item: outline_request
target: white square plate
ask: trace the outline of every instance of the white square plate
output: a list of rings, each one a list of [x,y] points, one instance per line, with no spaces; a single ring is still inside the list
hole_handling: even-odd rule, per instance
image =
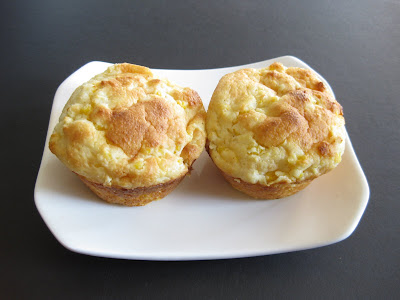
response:
[[[104,257],[150,260],[193,260],[247,257],[314,248],[338,242],[348,237],[355,229],[366,207],[369,196],[369,187],[348,137],[342,162],[336,169],[317,179],[303,191],[284,199],[267,201],[251,199],[233,188],[222,178],[205,151],[196,162],[191,176],[184,179],[180,186],[165,198],[142,207],[126,207],[109,204],[99,199],[48,150],[49,138],[63,107],[76,87],[107,68],[110,64],[102,62],[90,62],[69,76],[60,86],[55,95],[44,152],[35,188],[35,202],[38,210],[50,230],[61,244],[75,252]],[[225,74],[245,67],[262,68],[277,60],[287,66],[311,68],[295,57],[285,56],[242,66],[204,70],[152,70],[158,75],[165,77],[183,86],[189,86],[199,93],[206,108],[219,79]]]

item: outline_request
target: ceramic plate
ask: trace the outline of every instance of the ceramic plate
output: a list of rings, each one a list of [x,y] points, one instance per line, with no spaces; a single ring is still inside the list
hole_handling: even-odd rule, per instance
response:
[[[126,207],[108,204],[98,198],[50,152],[47,145],[51,133],[65,104],[76,87],[107,68],[111,64],[95,61],[85,65],[71,75],[58,88],[54,99],[44,151],[35,189],[35,203],[40,214],[50,230],[61,244],[72,251],[90,255],[115,258],[151,260],[195,260],[245,257],[272,254],[314,248],[338,242],[348,237],[355,229],[366,207],[369,196],[369,187],[348,137],[342,162],[336,169],[317,179],[303,191],[284,199],[265,201],[252,199],[232,188],[221,176],[205,151],[196,162],[191,176],[186,178],[172,193],[162,200],[153,202],[143,207]],[[203,70],[152,70],[157,74],[184,86],[188,86],[198,91],[206,107],[219,80],[224,74],[246,67],[262,68],[277,60],[287,66],[310,68],[307,64],[291,55],[242,66]]]

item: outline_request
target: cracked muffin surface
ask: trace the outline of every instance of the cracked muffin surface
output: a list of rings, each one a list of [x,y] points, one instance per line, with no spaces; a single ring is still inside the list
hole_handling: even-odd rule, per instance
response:
[[[167,80],[154,76],[149,68],[125,63],[112,65],[104,72],[94,77],[76,89],[65,106],[51,137],[49,145],[51,151],[72,171],[92,182],[111,187],[114,186],[126,189],[151,186],[169,182],[185,175],[190,169],[193,162],[203,151],[205,143],[205,111],[199,95],[193,90],[176,85]]]
[[[312,70],[292,67],[288,68],[279,63],[274,63],[268,67],[261,69],[243,69],[223,76],[214,92],[208,108],[206,125],[209,155],[224,175],[239,183],[243,181],[247,183],[282,188],[303,182],[311,180],[335,168],[339,163],[343,154],[346,136],[342,108],[328,88]]]

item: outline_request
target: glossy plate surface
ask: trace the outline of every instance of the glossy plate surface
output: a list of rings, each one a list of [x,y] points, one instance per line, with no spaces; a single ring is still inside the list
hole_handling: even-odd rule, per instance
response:
[[[109,204],[99,199],[50,152],[47,145],[52,131],[65,104],[76,87],[107,68],[110,64],[102,62],[90,62],[69,76],[58,88],[54,100],[45,147],[35,189],[35,202],[38,210],[50,230],[61,244],[72,251],[90,255],[115,258],[151,260],[195,260],[245,257],[279,253],[313,248],[331,244],[347,238],[355,229],[366,207],[369,196],[369,187],[349,139],[346,142],[346,149],[341,163],[335,170],[315,180],[305,190],[284,199],[265,201],[251,199],[231,187],[218,172],[205,151],[197,161],[191,174],[168,197],[141,207],[125,207]],[[191,87],[199,93],[206,108],[219,79],[225,74],[244,67],[263,68],[277,60],[287,66],[310,68],[307,64],[291,55],[246,65],[219,69],[199,70],[152,70],[155,74],[165,77],[178,84]]]

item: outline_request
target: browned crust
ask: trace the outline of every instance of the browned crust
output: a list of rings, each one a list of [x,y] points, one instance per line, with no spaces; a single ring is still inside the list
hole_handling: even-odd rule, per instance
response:
[[[153,201],[158,200],[166,196],[175,189],[178,185],[184,178],[186,174],[182,176],[168,182],[147,187],[140,187],[132,189],[127,189],[116,187],[108,187],[98,183],[93,182],[82,176],[78,174],[79,178],[98,196],[102,199],[110,203],[123,205],[128,206],[143,206]]]
[[[114,110],[111,115],[111,119],[110,126],[106,133],[106,137],[112,142],[123,149],[125,153],[129,154],[131,157],[135,157],[145,142],[145,146],[155,147],[162,143],[168,133],[175,136],[178,141],[182,134],[183,128],[175,128],[168,125],[173,116],[170,107],[166,104],[162,98],[156,98],[152,100],[135,104],[127,109]]]
[[[281,144],[287,139],[291,139],[295,141],[306,151],[310,149],[317,141],[323,141],[328,138],[329,128],[333,127],[338,118],[342,118],[342,107],[329,94],[325,94],[318,91],[313,91],[306,89],[297,89],[282,96],[280,101],[270,106],[269,115],[264,117],[264,120],[254,125],[255,115],[254,111],[240,114],[238,118],[238,122],[247,129],[254,132],[254,137],[258,144],[267,147],[275,147]],[[312,97],[318,98],[323,108],[319,107],[312,112],[306,111],[306,105],[310,102]],[[324,147],[328,148],[332,146],[327,142]]]

